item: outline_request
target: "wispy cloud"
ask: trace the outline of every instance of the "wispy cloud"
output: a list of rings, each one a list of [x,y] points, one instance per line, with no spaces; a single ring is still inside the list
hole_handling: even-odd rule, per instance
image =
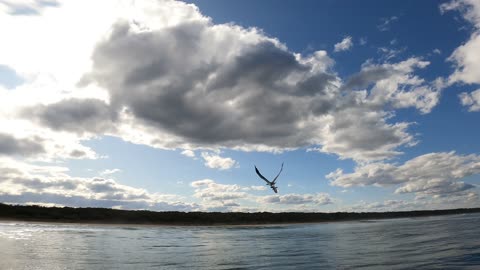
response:
[[[115,169],[107,169],[100,172],[100,176],[101,175],[105,176],[115,174],[120,172],[123,171],[117,168],[113,168]]]
[[[381,23],[378,25],[377,26],[378,30],[382,31],[382,32],[390,30],[391,26],[394,22],[398,21],[400,19],[396,16],[392,16],[390,17],[381,19]]]
[[[45,8],[50,7],[55,7],[60,4],[55,0],[0,0],[0,12],[4,11],[5,12],[11,15],[22,15],[26,16],[35,15],[39,15]]]
[[[397,58],[401,53],[405,52],[407,48],[406,47],[400,48],[394,48],[381,47],[377,49],[379,50],[377,51],[381,54],[381,58],[379,58],[383,61],[388,61],[392,59]]]
[[[359,44],[363,46],[364,46],[368,43],[368,39],[365,37],[363,37],[359,39]]]
[[[334,51],[337,52],[345,51],[349,50],[353,47],[353,43],[352,38],[353,37],[347,36],[340,42],[335,44],[334,47]]]

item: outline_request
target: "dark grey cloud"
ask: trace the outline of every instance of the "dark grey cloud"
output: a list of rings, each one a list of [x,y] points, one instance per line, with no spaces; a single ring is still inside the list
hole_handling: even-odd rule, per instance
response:
[[[73,150],[71,153],[70,151],[70,156],[74,158],[80,158],[88,155],[87,154],[85,151],[78,150],[77,149]]]
[[[376,82],[380,80],[388,78],[395,73],[395,69],[391,67],[385,66],[375,66],[363,69],[359,72],[351,76],[341,88],[346,89],[352,90],[361,89],[367,87]]]
[[[257,86],[262,86],[267,90],[274,90],[278,91],[278,86],[281,91],[284,85],[277,83],[287,76],[295,72],[303,72],[308,71],[308,67],[299,63],[292,53],[278,47],[271,41],[265,41],[243,49],[241,53],[231,61],[225,64],[216,76],[216,78],[209,87],[213,90],[218,89],[223,89],[235,87],[243,82],[248,83],[254,82]],[[320,85],[316,85],[317,91],[323,89],[319,89]],[[336,79],[333,75],[332,82]]]
[[[94,99],[69,99],[46,105],[40,105],[23,110],[22,114],[28,118],[33,119],[50,128],[56,130],[62,130],[80,133],[88,132],[101,133],[112,129],[112,122],[116,117],[116,113],[112,111],[108,104],[100,100]],[[78,151],[72,152],[72,156],[82,156],[81,152]]]
[[[45,181],[42,180],[38,178],[32,178],[16,177],[15,180],[15,184],[20,185],[29,189],[39,190],[38,191],[50,188],[59,188],[63,190],[69,190],[71,191],[76,189],[77,185],[75,182],[67,180]],[[5,178],[0,178],[0,182],[1,181]]]
[[[8,134],[0,133],[0,155],[13,155],[28,156],[38,154],[45,152],[41,139],[36,137],[32,138],[17,138],[13,136]]]

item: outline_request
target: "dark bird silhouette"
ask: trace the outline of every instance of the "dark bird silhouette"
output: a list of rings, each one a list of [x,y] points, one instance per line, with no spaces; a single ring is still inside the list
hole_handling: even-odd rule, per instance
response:
[[[276,181],[283,169],[283,164],[282,162],[281,168],[279,172],[275,178],[271,181],[270,181],[263,176],[259,171],[257,167],[255,165],[255,170],[258,176],[262,179],[268,183],[265,185],[269,185],[275,193],[278,193],[278,189],[275,185]]]

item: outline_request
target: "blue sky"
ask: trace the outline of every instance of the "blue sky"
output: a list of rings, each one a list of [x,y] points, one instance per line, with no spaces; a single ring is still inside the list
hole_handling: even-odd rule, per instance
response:
[[[5,41],[0,46],[0,201],[10,203],[79,206],[95,206],[134,209],[201,211],[379,211],[465,207],[479,207],[480,154],[479,138],[480,88],[480,0],[431,1],[239,1],[80,1],[53,1],[1,1],[0,6],[0,31]],[[282,162],[286,164],[278,181],[279,193],[275,195],[254,172],[255,164],[267,178],[275,176]]]

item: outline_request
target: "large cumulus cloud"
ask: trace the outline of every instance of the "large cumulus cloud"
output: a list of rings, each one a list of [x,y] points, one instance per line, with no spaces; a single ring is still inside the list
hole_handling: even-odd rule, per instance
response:
[[[117,129],[115,134],[127,140],[163,148],[230,148],[243,150],[274,151],[310,146],[321,151],[357,160],[372,160],[389,158],[401,153],[396,150],[399,146],[412,145],[416,142],[408,132],[409,124],[404,122],[390,123],[391,109],[414,107],[423,113],[428,113],[438,103],[439,91],[431,87],[422,79],[412,74],[416,69],[426,67],[429,63],[415,57],[395,64],[367,64],[344,84],[333,69],[334,62],[324,50],[307,55],[295,54],[279,41],[254,28],[244,28],[231,24],[214,24],[190,5],[167,1],[162,4],[188,10],[197,15],[188,20],[174,20],[164,24],[154,23],[150,20],[118,20],[107,35],[96,46],[92,55],[92,68],[82,78],[80,85],[96,85],[109,91],[111,109],[122,113],[116,125],[125,127]],[[128,127],[137,131],[151,134],[146,136],[131,133]],[[160,10],[156,17],[169,17]],[[122,119],[129,119],[127,126]]]
[[[312,56],[309,63],[290,52],[276,40],[268,38],[257,31],[228,25],[214,25],[204,21],[184,24],[153,31],[135,31],[132,25],[125,22],[117,23],[108,38],[97,46],[93,56],[93,71],[84,78],[110,90],[112,106],[126,106],[137,119],[159,130],[198,144],[212,144],[227,147],[256,144],[280,147],[295,147],[309,144],[316,138],[311,133],[319,123],[313,123],[307,130],[299,127],[300,122],[314,116],[308,110],[312,97],[335,91],[334,85],[338,79],[325,71],[323,59],[330,60],[322,53],[318,53],[319,57]]]
[[[54,86],[47,98],[36,96],[27,103],[17,105],[15,109],[24,107],[20,116],[55,131],[74,133],[86,139],[99,135],[113,135],[128,141],[164,149],[209,149],[229,148],[250,151],[281,151],[306,147],[360,161],[387,159],[400,154],[399,147],[416,144],[416,139],[408,132],[409,123],[394,121],[392,117],[397,109],[412,107],[423,113],[429,113],[438,102],[440,91],[415,74],[416,70],[424,68],[430,64],[420,58],[412,58],[396,63],[365,63],[357,74],[345,79],[334,72],[334,61],[325,50],[305,55],[293,52],[278,40],[255,28],[246,28],[233,24],[214,24],[210,18],[202,15],[196,6],[177,1],[118,3],[112,0],[103,2],[91,16],[96,23],[83,25],[90,31],[81,31],[82,35],[72,35],[78,24],[78,12],[85,12],[87,4],[65,2],[50,13],[40,14],[50,20],[36,21],[33,17],[26,21],[28,26],[50,38],[63,32],[68,39],[66,44],[76,51],[73,55],[65,47],[39,40],[43,54],[27,46],[21,50],[26,56],[17,55],[15,48],[7,42],[0,54],[6,63],[27,79],[24,88],[33,89],[24,93],[38,96],[39,91],[30,79],[37,83],[46,78],[48,86]],[[7,38],[19,44],[31,44],[34,40],[22,39],[5,27]],[[21,21],[7,17],[4,22],[19,28]],[[50,23],[66,17],[72,19],[61,23]],[[59,17],[60,12],[73,15]],[[25,58],[30,61],[18,61]]]

